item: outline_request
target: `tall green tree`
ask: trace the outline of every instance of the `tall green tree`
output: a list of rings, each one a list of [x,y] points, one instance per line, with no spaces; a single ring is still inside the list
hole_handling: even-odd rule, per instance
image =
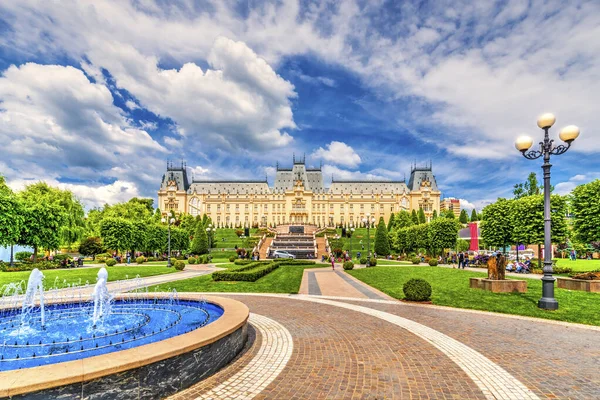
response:
[[[527,180],[523,183],[519,183],[514,185],[513,190],[513,194],[515,199],[527,196],[537,195],[541,194],[543,190],[543,186],[540,186],[539,182],[538,182],[536,173],[532,172],[528,176]]]
[[[459,218],[459,222],[463,224],[469,223],[468,222],[468,217],[467,213],[465,209],[462,209]]]
[[[414,226],[419,224],[419,219],[417,213],[418,212],[414,209],[413,209],[411,214],[411,218]]]
[[[419,208],[418,214],[418,218],[419,224],[423,224],[427,222],[426,219],[424,212],[422,208]]]
[[[184,229],[180,228],[171,228],[171,246],[172,250],[187,251],[190,247],[190,242],[188,234]]]
[[[481,223],[481,235],[483,239],[488,246],[503,247],[513,243],[513,235],[514,223],[512,217],[512,209],[514,200],[508,200],[500,198],[494,203],[487,206],[483,209],[483,217]]]
[[[134,253],[137,251],[143,251],[146,247],[148,232],[148,223],[141,221],[135,221],[131,222],[132,226],[132,230],[131,237],[132,242],[130,250]]]
[[[115,250],[119,252],[125,250],[133,249],[135,239],[134,234],[134,228],[132,222],[122,218],[109,217],[102,220],[100,227],[100,233],[104,244],[107,249]]]
[[[409,245],[408,240],[408,227],[403,227],[405,228],[400,228],[395,230],[394,232],[394,236],[393,243],[395,248],[398,249],[400,253],[404,253],[409,250],[408,245]]]
[[[6,185],[4,177],[0,175],[0,247],[11,246],[11,256],[12,254],[12,246],[18,242],[24,220],[24,217],[20,202],[17,197],[7,185]]]
[[[405,210],[402,210],[395,215],[394,222],[394,228],[397,229],[408,227],[412,225],[413,225],[413,221],[409,212]]]
[[[389,218],[387,228],[388,232],[394,229],[395,217],[394,213],[391,213]]]
[[[197,225],[197,228],[193,239],[191,245],[190,249],[190,253],[196,255],[200,255],[208,253],[208,240],[204,225],[200,221]]]
[[[144,250],[146,252],[164,252],[167,250],[168,232],[168,228],[160,223],[152,223],[147,226],[147,232]]]
[[[598,179],[589,183],[577,187],[572,191],[571,198],[571,212],[573,216],[573,222],[572,226],[578,240],[584,243],[588,243],[600,241],[600,181]]]
[[[472,222],[478,221],[478,217],[477,213],[475,209],[473,209],[471,213],[470,220]]]
[[[433,220],[439,217],[438,216],[437,210],[434,210],[432,216],[432,220]]]
[[[447,218],[450,219],[455,219],[456,217],[453,211],[454,210],[447,209],[449,210],[445,210],[441,213],[441,217]]]
[[[379,255],[386,256],[390,254],[390,246],[388,233],[384,219],[381,216],[378,224],[375,235],[374,251]]]
[[[87,237],[81,241],[78,249],[79,253],[85,256],[91,256],[94,260],[96,255],[102,253],[103,249],[103,245],[100,237]]]
[[[434,256],[440,255],[444,249],[451,249],[455,247],[457,242],[460,225],[456,220],[445,218],[438,218],[435,220],[430,222],[427,230],[430,254]]]

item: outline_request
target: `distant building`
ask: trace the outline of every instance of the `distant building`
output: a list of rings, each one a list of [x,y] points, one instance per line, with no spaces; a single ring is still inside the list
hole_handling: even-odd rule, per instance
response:
[[[455,198],[446,198],[441,201],[441,202],[440,206],[441,210],[452,210],[457,219],[460,215],[461,209],[460,204],[460,200]]]
[[[321,226],[350,225],[361,226],[362,219],[369,213],[377,222],[381,216],[387,222],[391,213],[423,209],[427,219],[431,218],[434,210],[440,211],[440,193],[430,165],[423,167],[412,166],[409,181],[365,181],[332,179],[330,187],[325,187],[321,168],[307,168],[304,159],[294,158],[292,168],[281,168],[277,165],[274,185],[270,188],[266,179],[246,181],[189,180],[185,163],[178,166],[168,165],[158,193],[158,203],[163,215],[169,211],[199,215],[207,214],[218,227],[226,226],[231,227],[266,225],[275,226],[280,224],[305,223]]]

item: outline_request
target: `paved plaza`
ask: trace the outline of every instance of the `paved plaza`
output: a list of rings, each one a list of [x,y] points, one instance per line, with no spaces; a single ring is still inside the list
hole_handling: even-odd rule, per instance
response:
[[[356,280],[337,267],[335,272],[329,268],[306,270],[300,295],[254,294],[217,294],[244,302],[251,310],[249,341],[243,353],[230,365],[208,379],[176,395],[172,399],[397,399],[420,398],[443,399],[517,399],[556,398],[587,399],[600,398],[600,351],[596,345],[600,335],[600,328],[531,318],[400,302]]]

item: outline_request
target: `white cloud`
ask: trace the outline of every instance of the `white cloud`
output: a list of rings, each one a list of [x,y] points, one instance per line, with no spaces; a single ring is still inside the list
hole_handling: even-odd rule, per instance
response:
[[[553,193],[561,195],[566,195],[570,193],[576,187],[583,184],[587,183],[596,179],[600,179],[600,172],[589,172],[585,174],[578,174],[572,177],[568,181],[557,183],[559,184],[554,185],[554,189]]]
[[[337,141],[333,141],[326,145],[326,149],[319,147],[311,156],[312,158],[326,161],[332,163],[352,168],[356,168],[361,162],[360,156],[356,153],[352,147],[342,142]]]
[[[477,207],[472,203],[465,199],[459,199],[460,203],[460,208],[463,209],[468,210],[466,211],[470,212]]]
[[[325,182],[331,182],[331,178],[333,175],[334,180],[390,180],[386,177],[378,174],[369,173],[369,172],[364,173],[359,171],[351,171],[343,169],[333,165],[325,164],[322,167],[323,174]]]

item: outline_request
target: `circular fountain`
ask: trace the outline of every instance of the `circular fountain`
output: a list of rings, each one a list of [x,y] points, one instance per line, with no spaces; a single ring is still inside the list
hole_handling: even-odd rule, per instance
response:
[[[108,272],[102,267],[90,298],[82,300],[66,290],[60,301],[44,299],[43,274],[37,270],[32,271],[24,296],[17,290],[15,296],[22,298],[22,306],[17,309],[15,299],[3,299],[0,315],[0,397],[20,395],[26,398],[51,397],[80,398],[102,393],[113,393],[115,398],[139,398],[141,393],[151,397],[168,396],[209,376],[225,365],[241,351],[247,339],[248,308],[235,300],[213,297],[206,299],[196,294],[158,293],[130,293],[115,298],[107,289]]]

